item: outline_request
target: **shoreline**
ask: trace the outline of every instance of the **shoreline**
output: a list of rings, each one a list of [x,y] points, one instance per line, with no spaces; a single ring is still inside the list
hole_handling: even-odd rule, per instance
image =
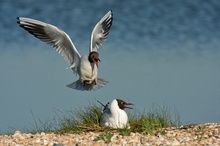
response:
[[[108,145],[207,145],[220,144],[220,123],[207,123],[203,124],[194,124],[177,127],[170,127],[158,129],[156,133],[152,134],[144,135],[145,134],[131,132],[129,136],[123,136],[118,133],[112,133],[111,138],[107,139],[102,138],[97,140],[103,132],[88,132],[80,134],[74,134],[66,133],[62,134],[50,133],[46,133],[42,132],[34,134],[28,133],[21,133],[20,131],[16,131],[11,135],[5,135],[7,134],[0,135],[0,146],[10,145],[11,146],[35,145],[56,146],[82,146],[93,145],[97,146]]]

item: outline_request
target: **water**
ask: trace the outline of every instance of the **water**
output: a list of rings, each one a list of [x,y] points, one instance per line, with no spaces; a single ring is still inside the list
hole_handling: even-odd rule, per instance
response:
[[[84,107],[90,103],[87,101],[95,102],[94,97],[105,103],[115,98],[120,98],[133,103],[136,105],[136,110],[142,111],[149,108],[154,103],[161,105],[165,104],[172,109],[176,108],[180,114],[183,124],[192,123],[215,122],[220,122],[219,105],[220,58],[220,30],[220,1],[216,0],[212,0],[208,1],[204,0],[171,0],[163,1],[159,0],[119,1],[114,0],[110,1],[88,1],[84,0],[78,1],[56,0],[52,1],[42,0],[37,1],[27,0],[14,1],[0,0],[0,33],[1,37],[0,42],[0,82],[0,118],[0,133],[12,132],[17,129],[24,130],[32,127],[34,122],[30,110],[42,119],[51,119],[54,115],[54,109],[64,110],[68,110],[79,106]],[[112,8],[114,17],[113,24],[107,41],[100,49],[101,62],[99,72],[100,76],[109,80],[109,85],[95,92],[79,92],[66,88],[65,85],[77,79],[69,70],[64,70],[67,65],[63,59],[52,49],[35,38],[20,28],[16,23],[16,17],[19,16],[29,17],[47,22],[53,24],[67,32],[71,38],[81,54],[87,53],[92,29],[98,20]]]

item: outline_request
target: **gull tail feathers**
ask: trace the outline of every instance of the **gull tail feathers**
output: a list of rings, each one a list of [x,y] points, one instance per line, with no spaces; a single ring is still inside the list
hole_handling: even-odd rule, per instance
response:
[[[106,85],[109,81],[107,81],[101,78],[97,78],[97,82],[96,85],[93,84],[89,84],[83,85],[80,80],[78,80],[74,82],[67,85],[67,87],[74,89],[83,91],[87,91],[96,90]]]

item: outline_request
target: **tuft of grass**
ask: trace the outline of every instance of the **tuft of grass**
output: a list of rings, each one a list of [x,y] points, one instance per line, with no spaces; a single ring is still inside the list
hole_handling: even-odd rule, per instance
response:
[[[87,107],[82,109],[83,108],[79,108],[75,110],[66,111],[64,114],[63,112],[61,117],[60,114],[57,114],[59,118],[60,128],[58,132],[65,133],[71,132],[72,133],[80,133],[90,131],[96,131],[96,129],[100,128],[99,123],[99,119],[101,116],[101,108],[93,104],[89,104],[91,105]]]
[[[101,133],[99,136],[94,139],[94,141],[104,140],[105,141],[110,141],[111,138],[114,134],[110,132],[104,132],[106,133]]]
[[[149,110],[149,112],[140,114],[140,113],[134,115],[130,115],[131,118],[130,119],[131,131],[136,132],[141,132],[144,134],[154,134],[159,132],[163,134],[165,134],[165,131],[159,131],[159,129],[167,127],[175,126],[179,126],[181,125],[180,118],[179,114],[175,111],[175,119],[173,120],[170,113],[169,109],[164,105],[162,107],[157,104],[153,104],[153,105]]]
[[[33,115],[35,123],[35,127],[32,131],[32,133],[41,132],[47,132],[68,133],[81,133],[91,131],[96,132],[100,132],[100,135],[94,140],[109,140],[113,136],[112,133],[118,133],[123,136],[128,136],[132,132],[137,132],[145,134],[155,134],[160,133],[164,135],[167,133],[161,129],[163,128],[173,126],[180,126],[181,123],[179,114],[175,110],[175,117],[176,118],[172,119],[170,111],[167,107],[163,105],[162,107],[156,104],[155,104],[146,112],[141,113],[135,111],[135,114],[128,113],[129,121],[130,125],[130,129],[125,128],[123,129],[114,129],[102,127],[99,126],[99,120],[101,116],[102,107],[98,107],[97,105],[89,103],[91,104],[84,108],[78,108],[74,110],[65,111],[55,110],[56,118],[47,121],[43,121],[38,118],[36,119]]]
[[[198,140],[200,142],[201,141],[203,136],[205,132],[205,126],[197,126],[199,127],[195,130],[196,134],[196,140]]]
[[[29,133],[36,134],[34,133],[45,132],[53,132],[58,130],[57,123],[57,122],[56,118],[50,119],[45,120],[43,121],[37,116],[33,114],[32,110],[30,110],[32,116],[34,120],[34,126],[33,124],[29,125],[31,126],[31,130],[28,130],[27,127],[24,131],[28,132]]]

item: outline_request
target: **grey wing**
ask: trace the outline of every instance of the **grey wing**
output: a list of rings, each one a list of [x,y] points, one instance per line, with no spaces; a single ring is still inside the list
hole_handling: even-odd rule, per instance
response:
[[[99,121],[100,126],[104,127],[108,127],[110,124],[110,117],[111,119],[110,115],[111,113],[109,108],[106,108],[105,111],[104,110]]]
[[[72,70],[76,73],[77,73],[77,67],[80,60],[80,55],[76,49],[69,36],[62,30],[53,25],[36,20],[28,18],[21,17],[17,17],[19,26],[23,28],[36,37],[42,41],[48,44],[54,48],[58,53],[62,55]]]
[[[110,28],[112,24],[113,19],[113,15],[111,10],[97,23],[92,32],[90,46],[90,52],[94,51],[98,52],[97,51],[100,45],[102,45],[106,40],[109,33]]]

